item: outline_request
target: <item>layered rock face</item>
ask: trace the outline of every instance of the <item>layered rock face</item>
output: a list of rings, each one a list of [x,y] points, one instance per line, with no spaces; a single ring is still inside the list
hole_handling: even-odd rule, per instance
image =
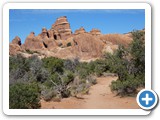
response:
[[[68,21],[66,17],[67,16],[63,16],[63,17],[58,18],[54,24],[52,26],[51,31],[55,31],[60,35],[56,36],[56,34],[54,34],[54,38],[56,39],[61,38],[59,39],[65,40],[70,37],[72,33],[69,22]]]
[[[10,55],[22,54],[26,56],[31,56],[29,51],[28,50],[33,52],[36,51],[36,55],[37,54],[42,57],[56,57],[64,59],[80,57],[80,60],[87,60],[91,59],[100,58],[104,52],[107,52],[112,53],[118,48],[118,44],[129,44],[129,43],[132,39],[132,38],[126,35],[109,34],[105,35],[101,34],[101,31],[97,29],[93,29],[89,32],[85,32],[87,31],[82,27],[80,29],[76,30],[74,34],[73,34],[69,23],[67,19],[67,17],[63,16],[64,17],[59,17],[51,27],[52,28],[47,30],[44,26],[42,29],[41,33],[36,36],[34,32],[31,32],[26,38],[25,43],[21,45],[21,40],[17,35],[12,41],[9,46],[10,47],[9,52]]]

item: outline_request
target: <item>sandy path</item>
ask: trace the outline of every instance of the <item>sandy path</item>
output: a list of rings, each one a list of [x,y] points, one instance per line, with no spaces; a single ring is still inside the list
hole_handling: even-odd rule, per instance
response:
[[[42,100],[41,103],[42,109],[46,109],[46,108],[50,109],[54,108],[61,109],[77,109],[75,108],[84,109],[91,109],[89,108],[98,109],[124,109],[122,108],[130,109],[134,109],[139,108],[138,104],[136,102],[136,98],[134,97],[125,97],[121,98],[118,96],[114,96],[116,95],[112,93],[109,86],[111,82],[112,81],[118,79],[115,77],[101,77],[97,78],[97,84],[91,87],[88,95],[82,95],[81,97],[85,99],[78,99],[74,97],[65,98],[60,101],[62,102],[57,102],[49,101],[51,102],[46,102]]]

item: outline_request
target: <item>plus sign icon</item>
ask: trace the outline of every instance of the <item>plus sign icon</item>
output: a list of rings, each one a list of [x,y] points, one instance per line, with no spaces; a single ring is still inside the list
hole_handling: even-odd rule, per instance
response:
[[[149,90],[143,89],[145,90],[142,90],[138,93],[137,98],[137,102],[140,107],[145,110],[149,110],[155,107],[157,103],[158,100],[157,95],[153,90]]]

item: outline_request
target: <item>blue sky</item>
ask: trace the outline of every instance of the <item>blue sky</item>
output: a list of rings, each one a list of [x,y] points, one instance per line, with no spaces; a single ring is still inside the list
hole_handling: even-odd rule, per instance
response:
[[[118,9],[110,10],[112,9],[100,10],[68,10],[60,9],[62,10],[48,9],[34,9],[36,10],[30,9],[11,9],[10,11],[9,18],[10,30],[9,28],[10,39],[10,43],[15,36],[19,36],[21,39],[23,44],[25,40],[25,39],[30,33],[30,32],[34,31],[37,36],[40,33],[42,28],[45,27],[50,30],[52,24],[55,22],[58,17],[63,16],[67,16],[69,22],[71,27],[72,31],[73,32],[83,26],[88,33],[92,28],[95,28],[100,29],[103,34],[114,33],[126,33],[135,30],[143,29],[145,26],[145,10],[141,9],[131,9],[123,10]]]

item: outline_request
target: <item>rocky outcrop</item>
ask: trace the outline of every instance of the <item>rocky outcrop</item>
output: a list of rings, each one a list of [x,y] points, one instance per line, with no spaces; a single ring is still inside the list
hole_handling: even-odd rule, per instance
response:
[[[97,29],[92,29],[90,32],[91,34],[96,36],[101,35],[101,31]]]
[[[43,42],[41,34],[37,36],[36,37],[34,32],[31,32],[27,37],[25,41],[24,46],[26,50],[31,50],[36,51],[34,50],[44,49],[45,47],[43,43]]]
[[[96,57],[100,57],[102,54],[102,50],[104,46],[104,43],[97,37],[95,37],[88,33],[84,33],[82,34],[81,34],[74,36],[74,40],[77,45],[74,46],[73,50],[77,57],[84,58],[84,59]]]
[[[113,44],[114,45],[123,45],[127,47],[131,42],[132,41],[132,37],[124,34],[107,34],[105,35],[100,35],[100,39],[106,44],[109,42]]]
[[[39,39],[44,39],[44,40],[49,38],[48,32],[46,28],[44,27],[43,26],[41,34],[37,35],[41,38]]]
[[[21,45],[21,40],[17,35],[12,41],[11,43],[14,44]]]
[[[76,30],[74,34],[77,35],[79,34],[86,33],[85,29],[82,27],[80,29]]]
[[[132,41],[132,36],[129,34],[109,34],[103,35],[100,30],[96,29],[92,29],[90,32],[86,32],[84,28],[82,26],[80,29],[76,30],[74,34],[72,34],[72,33],[69,22],[68,23],[67,17],[63,16],[63,17],[58,18],[52,26],[51,29],[47,30],[44,26],[42,29],[41,33],[36,36],[34,32],[31,32],[26,38],[25,42],[21,46],[21,40],[17,35],[9,45],[9,53],[10,55],[14,55],[18,53],[22,54],[25,56],[31,56],[32,53],[36,52],[38,56],[47,57],[51,57],[51,56],[60,58],[64,59],[73,58],[79,57],[81,61],[94,59],[101,57],[104,52],[107,52],[112,53],[117,49],[119,44],[122,44],[126,46]],[[27,52],[28,50],[32,52]]]
[[[52,26],[51,31],[55,31],[59,34],[58,37],[55,33],[54,36],[56,39],[60,37],[60,39],[65,40],[70,37],[72,33],[69,22],[68,21],[66,16],[62,16],[61,18],[60,16]]]
[[[9,45],[9,54],[11,55],[15,55],[19,52],[22,51],[21,44],[21,39],[17,36],[16,36]]]
[[[61,39],[60,35],[57,30],[51,29],[52,30],[48,30],[48,34],[49,38],[56,40],[60,40]]]
[[[43,41],[43,43],[44,47],[49,50],[51,50],[57,47],[58,46],[56,41],[53,39],[50,38]]]

